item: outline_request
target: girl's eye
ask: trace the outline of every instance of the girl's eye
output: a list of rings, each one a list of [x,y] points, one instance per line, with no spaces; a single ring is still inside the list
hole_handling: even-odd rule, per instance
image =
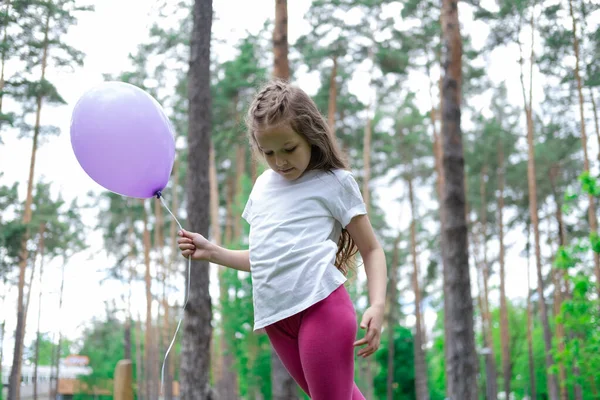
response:
[[[294,152],[297,147],[297,146],[290,149],[285,149],[286,154],[287,153],[291,153]]]
[[[269,156],[273,155],[273,152],[271,151],[267,152],[265,152],[263,153],[267,156]]]

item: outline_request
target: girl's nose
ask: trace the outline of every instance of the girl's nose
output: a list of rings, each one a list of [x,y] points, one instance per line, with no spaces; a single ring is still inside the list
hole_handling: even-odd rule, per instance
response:
[[[276,157],[276,159],[275,161],[277,166],[279,167],[284,165],[288,163],[284,160],[284,159],[280,157]]]

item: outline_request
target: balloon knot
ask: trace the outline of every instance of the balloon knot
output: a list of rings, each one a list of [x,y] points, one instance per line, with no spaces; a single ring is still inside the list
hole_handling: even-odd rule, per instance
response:
[[[156,194],[155,193],[157,199],[161,199],[160,198],[162,195],[161,191],[157,191]]]

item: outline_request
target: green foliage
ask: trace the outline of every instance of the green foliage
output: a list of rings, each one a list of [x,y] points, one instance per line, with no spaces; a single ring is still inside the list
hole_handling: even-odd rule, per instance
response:
[[[600,302],[596,295],[598,282],[592,282],[589,264],[590,251],[600,253],[600,238],[596,232],[592,232],[587,240],[583,239],[577,240],[566,246],[561,246],[555,259],[554,266],[564,273],[571,288],[571,294],[563,301],[560,312],[556,317],[556,323],[562,324],[567,334],[563,341],[564,349],[555,348],[556,362],[568,366],[571,373],[567,374],[567,384],[570,388],[577,384],[581,389],[585,400],[594,398],[596,389],[600,384],[600,379],[597,373],[600,368]],[[596,179],[586,171],[579,176],[582,194],[591,195],[598,198],[600,193]],[[578,200],[579,192],[568,195],[569,206]]]
[[[90,361],[89,365],[93,370],[92,374],[78,378],[89,387],[95,387],[112,390],[111,382],[114,378],[114,373],[115,367],[119,360],[124,359],[124,349],[123,345],[124,331],[123,324],[109,314],[107,320],[93,320],[90,326],[85,330],[81,347],[80,354],[88,356]],[[81,400],[87,399],[87,395],[83,394],[79,394],[74,397]],[[136,369],[134,367],[134,380],[135,382]]]
[[[394,332],[394,338],[393,342],[394,350],[393,393],[393,398],[400,400],[407,400],[415,398],[415,380],[413,364],[414,364],[413,337],[411,330],[399,325],[393,326]],[[375,376],[374,383],[376,398],[385,398],[387,391],[388,361],[388,349],[390,345],[387,333],[383,335],[383,339],[380,349],[376,354],[376,360],[379,366],[379,373]]]

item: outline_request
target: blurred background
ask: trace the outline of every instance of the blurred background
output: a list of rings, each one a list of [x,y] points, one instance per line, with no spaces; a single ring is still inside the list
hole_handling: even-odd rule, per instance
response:
[[[240,217],[255,178],[266,166],[252,159],[243,121],[249,103],[258,88],[273,76],[288,79],[310,93],[332,128],[360,185],[388,264],[388,305],[380,350],[368,360],[356,360],[356,380],[367,399],[444,399],[449,393],[445,354],[454,318],[444,324],[444,290],[455,290],[471,301],[474,347],[464,352],[473,358],[479,399],[600,399],[600,270],[597,216],[598,207],[600,67],[600,4],[590,0],[467,0],[458,2],[459,38],[442,31],[442,9],[455,1],[294,0],[214,1],[210,44],[210,93],[212,99],[210,141],[203,155],[210,160],[209,188],[188,188],[188,70],[193,21],[191,0],[5,0],[0,3],[1,66],[0,91],[0,359],[2,384],[8,385],[11,373],[21,384],[17,398],[111,398],[115,366],[120,359],[132,359],[137,399],[179,398],[183,359],[206,357],[209,387],[219,399],[304,399],[276,358],[263,331],[254,333],[250,274],[211,265],[206,295],[212,329],[209,354],[194,346],[182,348],[181,330],[167,363],[166,392],[159,391],[161,363],[183,312],[187,265],[175,250],[176,223],[156,199],[136,200],[106,191],[87,176],[73,155],[69,135],[70,116],[76,101],[87,89],[105,80],[127,81],[149,92],[163,105],[176,130],[177,156],[169,185],[163,192],[165,201],[186,228],[189,190],[204,190],[213,202],[202,211],[210,214],[209,237],[228,248],[247,248],[248,225]],[[461,246],[460,242],[443,242],[444,220],[445,177],[463,162],[443,155],[453,132],[462,134],[468,263],[448,265],[441,248]],[[347,285],[360,315],[368,303],[364,270],[360,266]],[[456,105],[442,88],[452,69],[462,88]],[[444,287],[444,269],[450,276],[468,270],[453,288]],[[451,106],[461,107],[460,129],[443,123],[453,117]],[[459,54],[462,66],[449,56]]]

